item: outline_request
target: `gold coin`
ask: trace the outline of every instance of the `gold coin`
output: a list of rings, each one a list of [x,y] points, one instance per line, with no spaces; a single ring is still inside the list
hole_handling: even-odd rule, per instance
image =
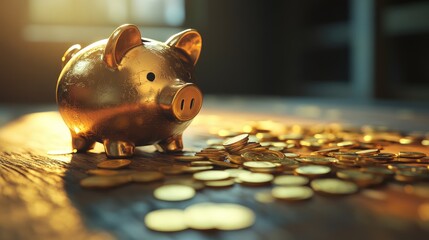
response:
[[[204,171],[193,174],[193,178],[197,180],[204,181],[215,181],[222,180],[226,179],[230,177],[229,173],[224,171],[218,170],[212,170],[210,171]]]
[[[203,230],[217,229],[220,230],[237,230],[246,228],[251,226],[254,224],[255,218],[253,211],[246,207],[236,204],[226,204],[204,203],[198,203],[200,204],[195,204],[188,207],[184,210],[186,224],[192,229]]]
[[[121,172],[116,170],[102,169],[91,169],[87,171],[87,174],[93,175],[104,176],[111,176],[120,174]]]
[[[97,164],[98,169],[99,168],[110,169],[118,169],[126,167],[129,165],[130,165],[131,161],[127,159],[118,159],[116,160],[109,160],[103,161]]]
[[[345,141],[341,142],[338,142],[337,145],[339,147],[351,147],[355,145],[356,143],[352,141]]]
[[[214,165],[227,168],[237,168],[241,166],[239,165],[230,163],[222,161],[211,159],[208,160],[211,161],[213,165]]]
[[[333,148],[327,148],[312,152],[311,154],[314,155],[326,155],[331,152],[338,152],[339,150],[339,148],[335,147]]]
[[[371,155],[379,152],[381,150],[377,149],[368,149],[364,150],[356,151],[355,153],[359,155]]]
[[[370,173],[383,176],[386,177],[390,177],[394,175],[394,172],[391,170],[384,167],[365,167],[367,168],[362,168],[361,171]]]
[[[343,195],[350,194],[354,193],[358,191],[358,187],[355,183],[349,182],[342,180],[330,178],[326,178],[328,179],[318,179],[314,180],[311,182],[311,186],[315,191],[328,194],[339,195]]]
[[[183,168],[183,172],[192,173],[213,169],[213,166],[191,166]]]
[[[249,171],[242,169],[225,169],[224,171],[229,173],[231,177],[235,177],[234,178],[238,177],[239,174],[244,173],[250,173]]]
[[[207,160],[205,161],[195,161],[191,162],[191,164],[189,165],[194,166],[209,166],[213,165],[212,162],[211,162]]]
[[[80,181],[80,185],[85,188],[109,188],[114,187],[125,184],[131,182],[131,177],[128,175],[117,175],[113,176],[92,176],[85,178]]]
[[[350,169],[346,170],[341,170],[336,173],[337,177],[341,179],[348,180],[355,182],[358,186],[365,187],[371,185],[375,185],[380,183],[383,181],[383,177],[369,173],[362,172],[358,170],[353,170]]]
[[[183,185],[189,186],[197,191],[204,189],[205,187],[204,183],[200,181],[196,181],[191,178],[182,178],[176,179],[178,178],[173,178],[171,179],[166,179],[165,184],[166,185],[174,184]]]
[[[325,175],[331,172],[331,168],[327,166],[313,165],[309,165],[305,166],[301,166],[295,169],[295,173],[301,175],[309,177],[315,177]]]
[[[302,163],[306,163],[322,165],[329,165],[329,164],[338,162],[339,161],[335,158],[329,157],[320,157],[309,156],[305,157],[295,158],[295,160]]]
[[[204,184],[208,187],[227,187],[231,186],[235,184],[235,180],[234,178],[230,178],[228,179],[212,181],[205,181]]]
[[[313,191],[312,189],[308,187],[298,186],[277,186],[279,187],[274,187],[271,192],[273,197],[277,199],[294,201],[305,200],[310,199],[313,195]]]
[[[223,142],[223,145],[226,146],[234,145],[235,144],[245,142],[247,143],[247,138],[248,140],[249,136],[248,134],[241,134],[239,135],[238,135],[234,137],[228,139]]]
[[[269,150],[260,151],[256,151],[252,150],[244,153],[242,155],[243,158],[248,161],[274,161],[283,159],[285,157],[283,153],[275,151]]]
[[[184,185],[172,184],[170,185],[166,185],[156,188],[154,192],[154,197],[160,200],[167,201],[182,201],[190,199],[194,197],[195,195],[195,189],[189,186]]]
[[[275,177],[275,178],[273,182],[275,185],[290,186],[295,186],[304,185],[308,184],[309,180],[307,177],[291,175],[282,175]]]
[[[218,209],[215,215],[218,220],[218,225],[217,223],[216,229],[221,230],[238,230],[242,229],[247,228],[253,225],[255,220],[255,216],[252,210],[246,207],[236,204],[230,204],[226,203],[224,204],[218,204]]]
[[[397,155],[398,157],[405,158],[421,158],[426,157],[426,154],[421,152],[412,152],[400,151]]]
[[[188,207],[184,211],[185,221],[187,225],[190,228],[198,230],[209,230],[216,229],[218,223],[218,219],[216,219],[217,204],[213,203],[197,203],[199,204],[194,204]]]
[[[146,226],[150,229],[155,231],[166,232],[175,232],[184,230],[188,228],[188,227],[185,221],[185,215],[183,210],[177,209],[159,209],[161,210],[156,210],[149,213],[145,216],[144,222]]]
[[[298,153],[284,153],[285,157],[290,158],[295,158],[300,156],[300,154]]]
[[[162,173],[155,171],[138,171],[131,174],[130,175],[133,182],[145,183],[148,182],[156,181],[160,180],[164,178],[164,176]]]
[[[264,173],[254,173],[251,172],[247,173],[243,173],[238,175],[238,179],[242,182],[240,183],[255,185],[260,185],[270,183],[273,179],[274,178],[272,174]]]
[[[243,165],[244,166],[248,168],[275,168],[279,166],[271,162],[263,161],[247,161],[249,162],[244,162]]]

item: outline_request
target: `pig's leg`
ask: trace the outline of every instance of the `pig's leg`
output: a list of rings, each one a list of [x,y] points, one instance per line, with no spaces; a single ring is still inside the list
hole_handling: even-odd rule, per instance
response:
[[[126,141],[114,140],[105,139],[103,142],[106,154],[109,158],[114,158],[131,157],[134,153],[135,147],[134,143]]]
[[[85,152],[93,148],[94,148],[95,142],[95,141],[83,136],[76,134],[72,133],[72,148],[74,149],[78,152]]]
[[[176,135],[178,136],[171,137],[165,140],[160,141],[160,142],[155,145],[156,147],[159,151],[168,152],[173,152],[182,151],[183,147],[183,144],[182,135]]]

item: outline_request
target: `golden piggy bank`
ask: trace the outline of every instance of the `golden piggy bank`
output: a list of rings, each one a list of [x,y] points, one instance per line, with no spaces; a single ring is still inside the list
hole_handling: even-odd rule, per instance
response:
[[[117,28],[108,39],[101,40],[81,49],[80,45],[74,45],[67,50],[62,59],[63,68],[58,80],[56,97],[60,113],[71,133],[72,139],[72,147],[79,152],[84,152],[92,148],[96,142],[103,143],[107,157],[115,158],[133,156],[135,146],[154,144],[161,151],[179,151],[183,149],[182,134],[200,110],[203,98],[200,90],[194,83],[194,67],[198,60],[202,45],[201,35],[195,30],[189,29],[172,36],[165,42],[161,42],[146,38],[142,38],[139,29],[134,25],[127,24]]]

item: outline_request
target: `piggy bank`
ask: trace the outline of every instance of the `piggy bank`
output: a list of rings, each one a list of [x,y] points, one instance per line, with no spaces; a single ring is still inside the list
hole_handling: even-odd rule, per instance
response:
[[[159,151],[179,151],[183,150],[182,134],[200,110],[203,98],[200,90],[194,83],[194,67],[198,60],[202,45],[201,35],[195,30],[189,29],[172,36],[165,43],[147,38],[142,38],[140,31],[135,25],[126,24],[117,28],[108,39],[101,40],[81,49],[80,45],[74,45],[67,50],[62,59],[63,67],[57,83],[56,98],[60,113],[71,133],[73,149],[79,152],[84,152],[92,148],[96,142],[103,143],[107,157],[114,158],[132,157],[136,146],[155,144]]]

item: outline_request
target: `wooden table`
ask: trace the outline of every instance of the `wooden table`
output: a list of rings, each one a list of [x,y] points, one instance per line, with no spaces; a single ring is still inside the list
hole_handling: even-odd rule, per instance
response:
[[[254,199],[255,193],[270,190],[271,186],[254,188],[237,185],[229,188],[201,190],[193,199],[181,202],[165,202],[154,199],[152,190],[163,183],[141,184],[131,184],[113,189],[101,190],[82,189],[78,182],[86,176],[86,170],[95,168],[97,163],[105,159],[101,145],[97,145],[95,150],[87,154],[47,155],[48,150],[69,148],[70,138],[68,131],[57,112],[43,112],[26,115],[13,121],[0,128],[0,239],[188,239],[397,239],[429,239],[429,193],[417,195],[413,193],[412,185],[392,183],[375,188],[363,190],[359,194],[343,197],[327,197],[316,194],[314,198],[308,201],[296,203],[277,202],[266,204],[258,202]],[[164,208],[184,208],[192,204],[205,201],[218,202],[238,203],[253,209],[257,217],[255,225],[247,229],[236,231],[200,231],[188,230],[170,234],[155,232],[147,229],[142,221],[149,211]],[[312,115],[287,114],[272,106],[282,106],[281,102],[269,100],[263,103],[251,99],[243,104],[249,108],[234,108],[225,100],[211,99],[185,134],[185,144],[188,149],[198,149],[205,146],[204,140],[211,136],[209,132],[214,128],[239,124],[249,120],[273,120],[285,123],[310,124],[333,121],[327,116],[323,117]],[[159,153],[151,152],[149,148],[141,148],[132,159],[131,169],[156,169],[160,166],[170,165],[174,161]],[[426,111],[421,115],[418,109],[414,119],[414,126],[420,130],[424,130],[429,118]],[[385,151],[414,150],[429,153],[429,148],[420,146],[391,146]],[[389,116],[379,116],[366,119],[371,124]],[[338,119],[338,113],[335,121],[361,124],[362,118],[355,122]],[[357,114],[346,107],[340,113],[348,111]],[[322,115],[328,107],[321,108]],[[373,108],[370,113],[379,112]],[[397,124],[393,119],[390,123]],[[230,99],[231,104],[236,100]]]

